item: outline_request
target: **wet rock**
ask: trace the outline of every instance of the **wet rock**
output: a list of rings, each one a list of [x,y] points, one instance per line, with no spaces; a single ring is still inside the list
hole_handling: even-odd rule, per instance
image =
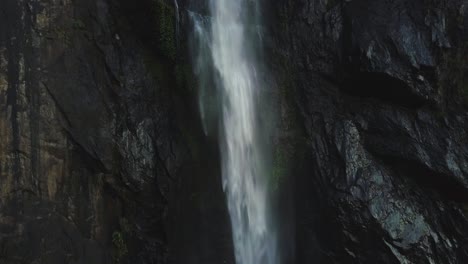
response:
[[[0,263],[114,263],[118,255],[123,263],[189,263],[232,262],[229,225],[220,184],[215,139],[204,137],[196,109],[193,80],[184,80],[186,87],[180,89],[173,69],[176,63],[185,63],[183,54],[176,59],[158,50],[161,28],[151,29],[161,18],[154,17],[152,1],[35,1],[2,0],[0,7],[0,71],[0,259]],[[283,236],[295,241],[286,245],[294,250],[295,263],[463,263],[468,261],[467,235],[468,169],[466,90],[466,50],[468,38],[468,6],[463,0],[445,1],[415,0],[292,1],[280,0],[265,2],[265,53],[275,80],[271,82],[281,113],[278,137],[288,147],[290,183],[294,190],[293,222],[288,227],[294,235]],[[206,14],[208,1],[181,1],[179,7]],[[189,23],[181,10],[179,51],[185,49]]]
[[[0,77],[0,223],[1,263],[115,263],[118,255],[120,263],[162,263],[167,257],[167,231],[164,226],[169,208],[167,197],[172,191],[170,182],[175,180],[186,153],[177,134],[177,127],[171,124],[170,91],[168,84],[158,80],[146,62],[148,57],[157,60],[156,55],[145,53],[151,45],[133,33],[125,11],[118,3],[109,1],[7,1],[0,3]],[[114,238],[116,233],[124,239],[116,242]]]
[[[468,260],[468,253],[463,234],[468,228],[465,208],[468,197],[467,184],[465,130],[467,113],[460,96],[463,79],[457,73],[450,85],[443,81],[447,65],[444,58],[454,56],[466,48],[466,40],[459,40],[466,30],[466,20],[459,10],[467,9],[461,0],[443,4],[431,1],[403,1],[280,1],[275,4],[277,18],[270,26],[276,37],[271,41],[271,52],[281,58],[272,60],[285,66],[290,75],[288,87],[292,87],[300,123],[306,138],[304,145],[306,156],[296,159],[296,190],[296,263],[459,263]],[[466,70],[464,64],[454,59],[449,64]]]

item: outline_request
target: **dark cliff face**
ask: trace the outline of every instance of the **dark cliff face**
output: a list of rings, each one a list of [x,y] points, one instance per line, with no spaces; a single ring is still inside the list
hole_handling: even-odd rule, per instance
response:
[[[466,206],[468,200],[467,115],[466,111],[468,22],[466,1],[397,1],[277,1],[271,9],[271,49],[278,74],[292,91],[290,98],[295,104],[299,118],[298,126],[303,128],[305,149],[302,164],[295,164],[299,171],[293,176],[296,181],[296,263],[465,263],[468,259],[468,246],[466,240],[468,225]]]
[[[71,1],[28,1],[6,0],[0,2],[0,159],[0,263],[61,263],[185,263],[196,255],[201,259],[232,259],[229,225],[220,183],[217,147],[211,139],[204,138],[197,111],[190,66],[186,59],[186,28],[176,28],[176,11],[172,1],[152,0],[138,2],[97,0]]]
[[[167,253],[167,224],[168,200],[179,169],[188,153],[174,124],[175,116],[172,100],[172,63],[166,58],[157,54],[151,43],[133,32],[130,19],[116,1],[29,1],[5,0],[0,2],[0,168],[0,263],[114,263],[126,261],[133,263],[164,263]]]
[[[1,0],[0,5],[0,209],[0,263],[217,263],[232,262],[229,225],[221,189],[216,139],[203,136],[196,108],[196,82],[191,74],[187,36],[190,30],[185,8],[206,10],[206,1],[180,1],[180,25],[176,28],[173,1],[59,1]],[[283,224],[285,247],[292,248],[294,263],[464,263],[468,261],[468,177],[467,116],[468,88],[468,4],[464,0],[442,1],[418,0],[371,1],[272,0],[264,2],[264,16],[267,22],[265,52],[275,84],[270,85],[278,107],[278,136],[274,168],[282,173],[278,197],[287,199],[289,187],[294,195],[292,203],[282,200],[278,205],[292,216]]]

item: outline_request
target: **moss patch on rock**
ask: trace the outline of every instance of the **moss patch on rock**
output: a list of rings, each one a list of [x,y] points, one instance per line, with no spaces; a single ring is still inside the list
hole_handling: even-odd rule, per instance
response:
[[[119,231],[115,231],[112,235],[112,243],[114,248],[114,252],[113,256],[115,264],[116,263],[121,263],[122,259],[128,254],[128,250],[126,241],[123,233]]]
[[[468,50],[468,42],[465,42],[461,47],[447,51],[442,56],[442,61],[440,69],[439,67],[440,75],[440,85],[443,91],[451,95],[455,95],[455,98],[460,98],[462,104],[466,107],[468,107],[468,61],[466,58],[466,50]]]
[[[159,51],[170,60],[175,60],[176,52],[176,28],[175,12],[174,8],[162,0],[153,0],[153,11],[157,20],[157,23],[155,32],[157,35],[156,37]]]

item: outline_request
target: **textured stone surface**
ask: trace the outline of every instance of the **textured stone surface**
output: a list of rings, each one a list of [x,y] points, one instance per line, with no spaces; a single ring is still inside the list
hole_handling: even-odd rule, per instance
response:
[[[91,263],[233,263],[229,226],[221,189],[216,138],[204,137],[196,108],[195,81],[191,80],[187,37],[190,27],[184,9],[206,13],[207,1],[179,0],[181,11],[180,36],[171,39],[172,1],[40,0],[1,0],[0,9],[0,263]],[[277,174],[278,204],[284,215],[293,215],[280,222],[285,232],[281,236],[287,260],[303,263],[467,263],[468,204],[467,87],[468,7],[467,1],[395,0],[270,0],[264,1],[265,33],[265,53],[273,80],[269,80],[277,116],[273,171]]]
[[[466,15],[467,7],[465,1],[279,1],[275,3],[270,27],[275,37],[271,39],[271,51],[276,58],[272,64],[287,65],[276,69],[278,73],[287,72],[285,79],[292,94],[300,121],[298,125],[304,129],[306,154],[296,166],[296,257],[297,263],[461,263],[468,260],[468,249],[465,237],[468,227],[466,204],[468,200],[467,176],[466,117],[465,99],[467,66],[459,54],[466,53],[468,31]]]
[[[146,63],[147,57],[157,58],[139,39],[133,32],[117,2],[100,0],[92,1],[5,0],[0,3],[0,183],[0,233],[0,263],[114,263],[121,254],[121,261],[132,263],[162,263],[167,256],[167,234],[164,223],[167,217],[170,182],[175,180],[185,152],[179,143],[177,130],[171,123],[175,117],[171,111],[169,86],[155,77]],[[121,243],[112,237],[120,233],[125,240]]]

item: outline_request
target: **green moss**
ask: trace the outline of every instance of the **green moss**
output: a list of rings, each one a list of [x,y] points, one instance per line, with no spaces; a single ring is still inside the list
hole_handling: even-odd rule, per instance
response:
[[[121,263],[122,259],[128,254],[128,250],[126,242],[123,233],[118,231],[115,231],[112,235],[112,242],[114,249],[114,262],[117,263]]]
[[[286,153],[278,146],[275,152],[275,155],[273,161],[273,165],[270,182],[270,188],[272,191],[276,191],[280,189],[279,188],[286,175],[288,170],[287,165],[288,167],[288,161]]]
[[[280,66],[276,71],[276,78],[278,85],[278,94],[274,94],[276,114],[277,120],[276,128],[280,130],[278,138],[273,150],[271,178],[270,181],[271,190],[276,191],[280,190],[284,184],[288,182],[287,177],[294,174],[299,166],[302,164],[307,146],[307,135],[304,129],[299,110],[297,107],[297,81],[295,78],[297,70],[288,57],[283,53],[278,51],[274,56],[272,64]]]
[[[153,5],[155,16],[157,20],[157,28],[156,33],[157,35],[155,39],[158,41],[158,47],[161,53],[169,59],[171,60],[175,60],[176,52],[176,43],[175,36],[176,32],[175,27],[175,12],[174,8],[166,3],[162,0],[153,0]]]
[[[462,104],[468,107],[468,60],[466,60],[466,56],[465,52],[468,48],[468,41],[461,46],[461,47],[454,49],[449,50],[442,55],[442,61],[440,69],[440,82],[441,90],[446,93],[450,95],[452,94],[459,95]]]
[[[131,229],[132,229],[130,224],[129,221],[125,218],[121,218],[119,222],[120,228],[124,234],[130,235],[129,234],[131,233]]]
[[[288,3],[285,3],[283,7],[282,8],[278,8],[278,14],[279,32],[289,32],[289,25],[290,21],[289,16],[290,8]]]
[[[128,254],[127,240],[131,233],[132,228],[129,222],[126,218],[121,218],[119,221],[119,230],[114,231],[112,235],[113,255],[114,263],[121,263],[122,261]]]
[[[72,24],[72,28],[80,30],[84,30],[86,26],[85,27],[85,23],[82,20],[78,19],[73,19]]]

